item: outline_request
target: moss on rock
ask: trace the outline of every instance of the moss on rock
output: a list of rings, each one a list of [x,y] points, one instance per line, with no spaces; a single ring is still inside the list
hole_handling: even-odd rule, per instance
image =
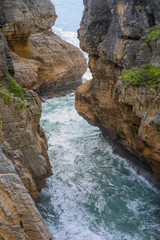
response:
[[[158,23],[158,24],[150,28],[150,31],[147,36],[146,42],[149,43],[156,39],[157,39],[157,45],[159,41],[160,43],[160,23]]]
[[[159,94],[160,90],[160,67],[156,67],[148,63],[142,67],[138,69],[133,68],[128,70],[124,72],[122,72],[121,77],[122,82],[127,83],[129,83],[133,85],[146,86],[150,88],[152,87],[156,89]]]

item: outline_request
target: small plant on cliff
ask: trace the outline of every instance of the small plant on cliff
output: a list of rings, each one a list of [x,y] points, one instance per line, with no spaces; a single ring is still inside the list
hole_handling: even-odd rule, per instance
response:
[[[129,83],[133,85],[146,86],[150,87],[149,88],[153,87],[158,91],[156,92],[160,92],[160,67],[156,67],[150,64],[147,64],[142,67],[138,69],[133,69],[133,68],[126,71],[121,74],[121,78],[122,82]]]
[[[149,43],[154,40],[159,38],[160,40],[160,23],[150,28],[150,32],[149,33],[147,36],[146,42]]]
[[[11,95],[7,90],[2,88],[1,86],[0,88],[0,92],[3,96],[4,102],[5,104],[9,104],[10,103]]]
[[[157,42],[157,45],[160,45],[160,38]]]
[[[7,83],[9,92],[13,93],[14,95],[18,97],[22,100],[26,99],[25,98],[25,94],[23,90],[10,75],[7,75]]]
[[[21,110],[25,105],[26,104],[22,101],[18,103],[17,102],[17,107]]]

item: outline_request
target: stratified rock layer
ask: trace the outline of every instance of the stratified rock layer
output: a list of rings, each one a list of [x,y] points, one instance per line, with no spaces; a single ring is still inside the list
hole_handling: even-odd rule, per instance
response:
[[[158,25],[160,21],[160,6],[158,0],[151,1],[129,1],[101,0],[99,1],[89,0],[84,1],[85,9],[79,32],[79,37],[82,49],[90,54],[89,66],[93,75],[93,79],[79,87],[76,94],[76,108],[79,114],[83,116],[91,124],[99,126],[105,135],[110,137],[124,147],[142,163],[149,163],[153,171],[155,178],[160,179],[160,96],[154,88],[135,86],[123,83],[120,78],[122,71],[135,67],[139,67],[149,62],[154,66],[160,66],[160,46],[158,43],[160,36],[157,32],[149,42],[147,39],[153,26]]]
[[[57,17],[55,11],[53,4],[48,0],[9,0],[1,0],[0,3],[0,239],[5,240],[25,240],[51,240],[52,237],[47,228],[33,201],[41,199],[40,190],[46,186],[46,178],[52,174],[51,167],[47,152],[47,139],[40,125],[41,109],[41,102],[38,96],[32,89],[36,90],[40,95],[47,96],[53,96],[67,93],[73,90],[81,84],[81,78],[86,69],[86,61],[79,49],[62,40],[50,31]],[[19,85],[25,89],[25,99],[16,96],[16,92],[24,92],[17,87],[12,78],[13,77]],[[9,89],[9,80],[14,85],[14,89]]]
[[[58,95],[65,94],[74,90],[82,83],[82,77],[86,70],[87,66],[85,58],[79,49],[61,39],[51,31],[51,27],[54,25],[56,18],[55,8],[49,0],[45,1],[44,0],[26,1],[21,0],[8,2],[4,0],[2,5],[3,9],[3,16],[4,20],[3,33],[7,40],[10,49],[13,53],[12,58],[15,70],[15,79],[21,86],[27,89],[34,89],[42,96],[52,97]]]
[[[26,240],[35,239],[33,240],[42,239],[51,240],[52,238],[51,234],[48,231],[33,201],[17,173],[13,164],[4,154],[0,148],[0,208],[0,239],[7,240],[7,239],[14,240]]]
[[[23,101],[7,90],[7,75],[11,75],[14,76],[14,70],[9,49],[8,48],[7,43],[0,32],[0,239],[21,240],[23,239],[32,240],[42,239],[51,240],[52,236],[48,231],[34,203],[33,199],[38,201],[41,197],[39,191],[46,186],[45,178],[51,175],[52,173],[47,152],[47,140],[42,128],[40,126],[41,106],[41,102],[36,93],[32,91],[25,91],[26,99]]]

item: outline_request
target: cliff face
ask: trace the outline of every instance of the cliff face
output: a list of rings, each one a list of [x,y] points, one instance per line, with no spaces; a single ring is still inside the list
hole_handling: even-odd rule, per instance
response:
[[[89,53],[89,66],[93,75],[93,79],[79,87],[76,94],[76,108],[79,114],[83,116],[89,123],[99,126],[105,135],[109,136],[121,146],[128,150],[142,165],[148,162],[152,169],[155,177],[160,180],[160,96],[159,92],[160,66],[160,8],[158,0],[150,1],[138,1],[132,0],[128,1],[102,0],[98,1],[90,0],[84,0],[85,9],[79,32],[79,37],[82,49]]]
[[[61,39],[51,31],[51,28],[54,24],[57,17],[55,11],[53,4],[48,0],[46,1],[42,0],[30,1],[23,0],[13,1],[4,1],[1,2],[1,16],[0,23],[3,27],[3,34],[7,39],[9,47],[12,52],[12,58],[15,70],[15,79],[23,88],[36,90],[41,95],[50,97],[70,92],[80,85],[82,81],[81,79],[87,67],[85,58],[79,49]]]
[[[74,89],[81,84],[81,78],[86,69],[86,61],[79,49],[64,41],[50,31],[56,19],[56,15],[54,7],[49,0],[21,0],[13,1],[1,0],[0,3],[0,239],[20,240],[21,239],[33,240],[42,239],[51,240],[52,236],[48,231],[45,224],[36,207],[33,201],[41,199],[40,190],[46,186],[46,178],[52,175],[51,166],[47,152],[47,140],[44,132],[40,125],[41,109],[41,102],[37,94],[30,89],[36,90],[41,95],[48,96],[52,96],[66,93]]]
[[[17,86],[12,89],[8,87],[15,82],[10,75],[14,76],[14,70],[10,52],[5,39],[0,32],[0,197],[0,239],[46,239],[48,240],[53,238],[48,231],[34,203],[33,199],[36,200],[40,199],[40,195],[39,191],[46,186],[45,178],[52,174],[47,152],[47,143],[45,135],[39,123],[41,114],[41,103],[36,93],[32,91],[25,91],[25,95],[22,89]],[[22,92],[26,98],[22,100],[23,94],[20,98],[17,94]]]
[[[52,238],[51,234],[48,231],[34,203],[23,184],[20,178],[17,173],[13,164],[4,154],[0,148],[0,208],[0,239],[5,240],[9,239],[12,240],[17,240],[42,239],[51,240]]]

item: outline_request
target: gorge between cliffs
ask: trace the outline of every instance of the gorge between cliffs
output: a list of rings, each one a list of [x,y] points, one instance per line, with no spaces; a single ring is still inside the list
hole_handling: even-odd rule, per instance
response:
[[[159,240],[160,232],[160,194],[159,190],[160,170],[160,86],[160,13],[159,0],[150,1],[124,0],[83,0],[55,0],[51,1],[37,0],[1,0],[0,6],[0,141],[0,240],[44,240],[148,240]],[[78,36],[84,56],[80,50],[77,36],[78,27]],[[89,61],[88,65],[92,73],[88,70],[85,58]]]

